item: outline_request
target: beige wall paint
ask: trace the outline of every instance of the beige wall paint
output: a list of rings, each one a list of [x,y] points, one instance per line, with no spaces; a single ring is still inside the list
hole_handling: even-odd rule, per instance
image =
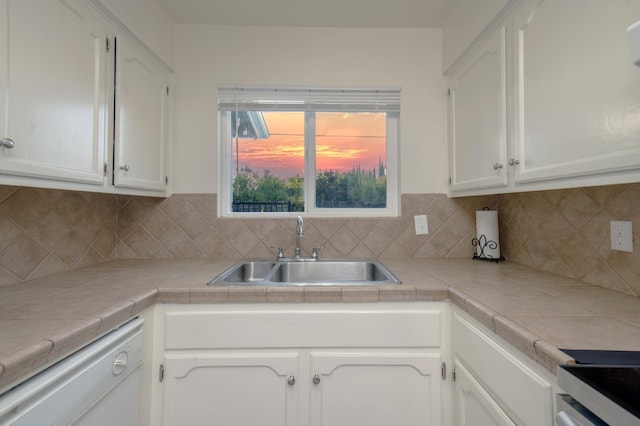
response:
[[[358,87],[393,86],[402,88],[402,105],[400,147],[401,193],[445,193],[447,189],[446,140],[446,80],[441,74],[441,32],[433,29],[359,29],[235,27],[175,25],[175,53],[174,130],[172,186],[174,193],[217,193],[217,86],[223,84],[242,85]]]

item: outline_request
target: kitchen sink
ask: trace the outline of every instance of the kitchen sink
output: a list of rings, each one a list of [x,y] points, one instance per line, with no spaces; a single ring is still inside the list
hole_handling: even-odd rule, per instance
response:
[[[291,258],[277,261],[259,260],[248,260],[237,263],[210,281],[208,285],[214,286],[235,285],[385,285],[401,284],[400,280],[380,262],[373,259],[329,259],[315,260]]]
[[[263,281],[276,264],[275,262],[269,261],[246,261],[235,265],[213,280],[219,280],[223,283],[250,283]]]

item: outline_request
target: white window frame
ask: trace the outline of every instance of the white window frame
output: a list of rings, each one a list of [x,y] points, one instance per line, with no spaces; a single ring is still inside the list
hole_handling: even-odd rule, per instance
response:
[[[319,208],[315,206],[316,173],[315,162],[315,113],[320,111],[305,111],[305,119],[304,198],[305,212],[267,212],[255,213],[231,212],[233,173],[233,144],[227,142],[232,141],[231,114],[227,111],[219,111],[218,116],[218,164],[218,216],[222,217],[249,218],[286,218],[301,215],[308,217],[343,217],[347,218],[356,217],[398,217],[400,213],[399,208],[400,177],[399,164],[399,123],[400,115],[399,111],[386,112],[387,121],[386,130],[386,144],[387,187],[386,208]],[[331,108],[324,110],[331,113]]]

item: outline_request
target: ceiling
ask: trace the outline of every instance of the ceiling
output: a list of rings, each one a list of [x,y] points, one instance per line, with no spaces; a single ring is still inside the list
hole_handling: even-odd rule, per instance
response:
[[[165,9],[175,23],[192,24],[263,26],[320,27],[403,28],[440,28],[458,0],[157,0]]]

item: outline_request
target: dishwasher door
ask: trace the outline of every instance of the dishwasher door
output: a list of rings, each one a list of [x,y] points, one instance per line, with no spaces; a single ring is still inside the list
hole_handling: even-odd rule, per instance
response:
[[[87,425],[96,426],[107,425],[132,426],[137,425],[138,413],[138,405],[142,357],[142,319],[135,319],[110,333],[0,396],[0,425]]]

